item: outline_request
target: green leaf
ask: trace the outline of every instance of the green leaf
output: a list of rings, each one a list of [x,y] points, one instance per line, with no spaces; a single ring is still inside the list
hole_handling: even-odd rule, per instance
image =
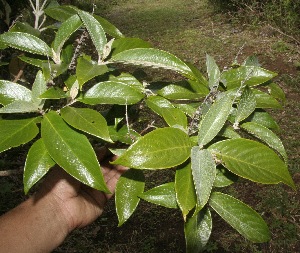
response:
[[[200,147],[203,146],[211,141],[218,133],[221,130],[225,123],[230,113],[232,106],[232,98],[229,96],[224,96],[215,102],[210,108],[201,121],[199,125],[198,139],[198,143]]]
[[[275,120],[274,120],[270,114],[264,111],[255,111],[248,119],[247,117],[247,121],[255,122],[266,127],[270,129],[279,130],[279,127]]]
[[[76,9],[76,8],[69,6],[56,6],[54,7],[49,7],[44,10],[45,13],[50,17],[54,19],[62,22],[66,20],[75,14],[77,14]]]
[[[253,113],[256,107],[256,100],[255,96],[252,91],[248,86],[246,86],[243,91],[241,98],[237,106],[237,110],[236,114],[235,121],[236,124],[242,121],[247,118],[247,117]]]
[[[13,48],[35,54],[41,55],[48,56],[52,57],[52,53],[51,49],[45,42],[38,38],[32,35],[27,33],[17,32],[7,32],[5,33],[0,35],[0,42],[4,43],[8,45]]]
[[[145,89],[141,82],[137,80],[134,76],[128,73],[122,73],[118,76],[114,76],[112,75],[109,77],[109,81],[117,82],[121,82],[130,86],[140,91],[141,92],[145,92]]]
[[[193,91],[192,90],[188,83],[184,82],[185,83],[171,84],[166,86],[158,91],[157,94],[168,99],[174,100],[181,99],[189,99],[187,100],[199,99],[205,96],[205,94],[201,93],[196,93]]]
[[[208,208],[204,209],[202,209],[198,214],[193,216],[188,219],[184,226],[184,230],[186,243],[186,252],[189,253],[195,253],[202,252],[210,237],[212,229],[212,219],[211,214]]]
[[[232,126],[229,126],[225,125],[218,134],[220,136],[231,139],[241,138],[241,136],[236,132]]]
[[[216,165],[211,153],[207,150],[200,150],[198,146],[194,146],[191,151],[191,164],[193,179],[197,196],[197,211],[201,210],[207,203],[210,196],[213,184],[215,180],[216,174]]]
[[[205,96],[209,94],[209,89],[207,87],[206,83],[201,82],[198,80],[188,80],[187,82],[189,83],[191,87],[195,92],[199,94],[203,94],[203,96]]]
[[[29,118],[31,119],[11,120],[0,120],[0,152],[2,152],[11,148],[19,146],[28,142],[32,140],[39,132],[39,130],[36,124],[37,119],[35,118]]]
[[[150,48],[153,46],[148,42],[138,38],[121,38],[114,40],[114,41],[112,45],[112,56],[116,55],[122,52],[130,49],[141,48]]]
[[[40,98],[45,99],[57,99],[66,98],[67,96],[65,92],[61,89],[57,87],[51,87],[42,94],[41,93]]]
[[[217,166],[216,176],[215,180],[213,184],[213,187],[224,187],[228,186],[232,184],[238,180],[238,176],[232,173],[228,170],[222,166]]]
[[[255,86],[266,82],[270,80],[276,76],[277,74],[273,72],[264,69],[257,66],[239,66],[241,67],[231,69],[227,71],[222,72],[221,76],[221,80],[228,89],[232,89],[237,88],[241,86],[242,82],[244,82],[244,85],[253,86]]]
[[[295,187],[286,165],[278,156],[275,152],[266,146],[258,142],[251,140],[240,138],[238,139],[234,139],[217,142],[209,147],[209,150],[220,159],[223,165],[232,172],[240,176],[256,182],[268,184],[274,184],[282,182],[294,188]]]
[[[115,142],[119,142],[127,144],[131,144],[135,141],[140,137],[140,134],[135,131],[136,130],[130,129],[129,132],[126,124],[119,129],[117,130],[115,127],[111,126],[108,127],[109,132],[111,139]],[[130,135],[129,133],[130,131]]]
[[[179,128],[184,131],[187,129],[187,118],[186,116],[180,109],[176,108],[162,108],[160,109],[161,115],[169,126],[172,127]]]
[[[115,27],[115,26],[105,19],[99,16],[94,14],[94,18],[100,23],[105,32],[115,38],[120,38],[125,36],[120,32],[118,28]]]
[[[113,142],[110,138],[108,130],[107,123],[104,117],[98,112],[92,109],[86,108],[76,108],[68,106],[60,110],[61,114],[61,115],[66,122],[73,127],[80,130],[95,136],[109,142]]]
[[[108,67],[105,65],[99,65],[94,61],[91,60],[90,57],[86,56],[82,56],[84,57],[79,57],[77,61],[76,72],[77,79],[79,83],[80,88],[80,90],[84,83],[85,83],[93,78],[97,76],[102,75],[107,72],[108,72]]]
[[[185,221],[186,217],[190,211],[191,210],[195,207],[197,199],[193,180],[191,167],[191,163],[187,163],[189,164],[182,165],[178,168],[176,169],[175,180],[175,187],[177,202],[182,212],[184,219]]]
[[[176,200],[175,188],[175,184],[174,182],[170,182],[155,187],[149,190],[138,195],[138,196],[144,200],[154,204],[163,206],[169,208],[178,208]]]
[[[197,68],[192,64],[188,62],[186,62],[186,63],[191,70],[192,70],[193,74],[193,82],[192,80],[188,80],[188,83],[189,81],[191,85],[194,90],[199,93],[203,93],[202,91],[206,91],[204,93],[209,94],[209,87],[208,82],[204,76],[203,75],[198,68]]]
[[[93,42],[96,48],[97,53],[98,51],[99,60],[103,58],[102,57],[105,44],[106,46],[107,41],[105,33],[100,23],[90,14],[84,11],[82,11],[78,10],[78,13],[81,19],[89,33]]]
[[[177,72],[187,77],[193,78],[193,74],[191,70],[185,63],[175,56],[167,52],[161,50],[150,48],[137,48],[133,49],[127,50],[113,56],[111,60],[115,62],[121,62],[125,64],[130,64],[140,66],[147,66],[156,68],[160,68],[169,69]]]
[[[271,96],[266,93],[256,89],[253,89],[253,92],[255,96],[256,102],[256,108],[282,108],[282,106],[275,98]]]
[[[192,106],[194,105],[190,103],[186,104],[176,104],[178,103],[174,104],[174,106],[182,111],[190,117],[193,117],[196,111],[196,108]]]
[[[13,101],[13,102],[9,104],[4,106],[5,107],[0,108],[0,113],[21,113],[38,112],[39,110],[39,108],[35,103],[26,101],[19,100],[17,101]]]
[[[49,169],[55,165],[55,163],[50,156],[47,151],[43,141],[42,139],[39,139],[32,145],[28,152],[25,164],[23,179],[24,189],[25,194],[27,194],[33,185],[35,185],[49,170]]]
[[[115,198],[116,210],[119,222],[117,226],[120,226],[129,219],[129,218],[135,210],[140,200],[141,199],[137,196],[144,192],[145,181],[144,177],[143,172],[139,170],[130,169],[124,173],[119,179],[116,187],[115,194]]]
[[[147,106],[153,111],[159,115],[162,116],[163,112],[163,108],[174,108],[174,107],[170,101],[160,96],[154,95],[155,96],[151,96],[147,97],[146,102]]]
[[[206,60],[207,72],[209,80],[209,86],[211,90],[214,87],[218,87],[220,79],[221,74],[219,68],[216,63],[214,59],[209,55],[207,53],[206,58]]]
[[[21,32],[30,34],[36,37],[39,37],[41,33],[40,32],[39,30],[35,29],[29,24],[26,22],[22,22],[16,21],[13,26],[9,30],[9,32]]]
[[[247,66],[255,66],[260,67],[260,65],[257,57],[255,56],[249,56],[249,58],[248,56],[242,65]]]
[[[251,208],[242,202],[228,195],[218,192],[214,192],[211,197],[209,204],[222,218],[242,235],[249,240],[253,242],[258,243],[266,242],[270,240],[270,233],[267,225],[260,215]]]
[[[45,60],[34,58],[29,57],[22,55],[18,57],[18,58],[27,63],[37,67],[42,68],[45,64],[49,64],[47,60]]]
[[[85,93],[83,99],[82,97],[82,102],[89,104],[110,104],[129,105],[134,104],[138,102],[144,98],[144,94],[136,89],[129,86],[125,83],[119,82],[105,81],[107,82],[101,82],[96,84]]]
[[[57,56],[60,62],[60,54],[64,44],[75,31],[81,27],[82,23],[82,22],[78,15],[76,14],[75,14],[62,23],[55,36],[55,38],[53,42],[53,49],[56,54],[56,58]]]
[[[47,89],[47,84],[42,72],[43,71],[38,71],[37,75],[36,76],[35,80],[32,87],[32,102],[36,104],[39,108],[42,108],[44,104],[44,100],[39,98],[41,94],[43,94]]]
[[[131,145],[123,155],[113,162],[113,164],[120,164],[129,167],[140,169],[157,169],[170,168],[178,165],[182,163],[187,160],[190,155],[190,140],[187,134],[179,129],[175,128],[161,128],[153,131],[138,139],[135,143]]]
[[[4,80],[0,80],[0,104],[5,105],[18,100],[30,102],[32,98],[32,96],[31,91],[27,88],[23,86],[16,83]]]
[[[56,112],[51,111],[45,115],[41,125],[41,133],[46,149],[54,161],[68,173],[81,182],[91,187],[108,193],[109,191],[105,183],[103,175],[95,153],[91,145],[86,137],[71,129]]]
[[[254,122],[247,122],[243,124],[242,123],[241,127],[251,134],[263,141],[270,147],[277,151],[284,159],[287,164],[287,155],[284,147],[281,141],[277,135],[267,128],[261,125]]]
[[[285,103],[286,99],[284,91],[283,91],[279,85],[275,83],[272,83],[267,86],[268,88],[268,90],[271,96],[282,101],[282,103]]]

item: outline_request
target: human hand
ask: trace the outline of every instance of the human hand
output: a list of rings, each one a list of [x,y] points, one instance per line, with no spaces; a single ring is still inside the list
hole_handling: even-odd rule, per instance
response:
[[[35,199],[48,197],[52,204],[59,206],[62,215],[66,221],[69,233],[76,228],[84,227],[92,222],[102,214],[105,205],[108,199],[112,197],[115,190],[116,184],[120,176],[126,169],[125,167],[118,165],[111,165],[108,161],[113,161],[117,157],[107,157],[107,149],[102,149],[97,152],[98,159],[101,163],[102,170],[104,177],[104,179],[111,194],[106,194],[83,184],[68,174],[61,168],[57,167],[50,171],[42,185],[40,191],[36,194]]]

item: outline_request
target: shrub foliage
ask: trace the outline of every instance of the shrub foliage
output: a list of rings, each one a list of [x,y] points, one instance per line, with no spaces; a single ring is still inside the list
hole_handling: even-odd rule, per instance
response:
[[[187,252],[198,252],[204,249],[212,230],[211,210],[215,212],[246,238],[254,242],[264,242],[270,239],[268,227],[261,216],[250,207],[232,196],[222,193],[223,189],[237,181],[239,177],[263,184],[276,184],[281,182],[291,187],[295,187],[287,168],[287,156],[281,141],[275,133],[279,126],[265,109],[282,107],[285,97],[280,87],[272,80],[277,74],[261,67],[256,58],[251,57],[222,71],[211,56],[206,57],[207,72],[204,76],[196,67],[167,52],[154,48],[147,42],[137,38],[127,38],[112,24],[100,16],[83,11],[73,6],[62,6],[51,4],[42,12],[56,21],[46,27],[42,19],[40,6],[36,6],[34,27],[27,23],[16,22],[9,31],[0,35],[0,47],[4,50],[11,48],[18,49],[20,60],[37,68],[33,83],[13,82],[9,80],[0,80],[0,153],[29,142],[30,146],[24,168],[24,188],[25,194],[56,164],[82,183],[99,190],[108,192],[94,149],[95,145],[108,146],[112,152],[120,156],[112,163],[124,165],[130,168],[119,180],[115,195],[117,216],[121,225],[129,219],[142,199],[167,208],[179,208],[183,217]],[[175,176],[172,181],[145,191],[144,170],[175,169]],[[146,79],[157,81],[147,82],[133,71],[125,71],[129,65],[136,69],[159,68],[167,72],[177,72],[182,79],[158,82],[156,75]],[[141,121],[138,111],[150,110],[165,122],[162,126],[149,121],[143,130],[134,127]],[[94,49],[83,52],[81,47],[88,36]]]

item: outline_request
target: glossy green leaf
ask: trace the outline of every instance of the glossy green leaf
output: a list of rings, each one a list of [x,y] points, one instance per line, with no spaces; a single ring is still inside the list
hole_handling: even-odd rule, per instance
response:
[[[138,195],[140,198],[151,203],[169,208],[178,208],[176,200],[175,188],[175,184],[174,182],[170,182],[155,187],[149,190]]]
[[[229,89],[237,88],[241,86],[242,82],[244,82],[244,85],[253,86],[255,86],[266,82],[270,80],[276,76],[277,74],[273,72],[264,69],[257,66],[239,66],[241,67],[231,69],[226,71],[222,72],[221,76],[221,80],[227,87]]]
[[[201,93],[202,93],[202,91],[206,90],[206,94],[210,93],[209,92],[209,87],[208,82],[204,76],[201,71],[192,64],[188,62],[186,62],[186,63],[191,70],[192,70],[193,74],[193,79],[190,80],[189,81],[192,87],[196,92]],[[190,82],[190,81],[194,80],[192,81],[194,82]]]
[[[206,58],[206,60],[207,72],[209,80],[209,86],[211,90],[214,87],[218,87],[220,79],[221,74],[219,68],[216,63],[214,59],[209,55],[207,53]]]
[[[12,120],[0,120],[0,152],[2,152],[11,148],[19,146],[28,142],[32,140],[39,132],[39,130],[36,124],[37,119],[35,118],[28,118],[30,119]]]
[[[231,139],[241,138],[241,136],[236,132],[232,126],[229,126],[225,125],[218,134],[220,136]]]
[[[182,163],[187,160],[190,155],[190,140],[187,134],[181,130],[176,128],[161,128],[153,131],[147,134],[140,138],[133,144],[128,148],[126,152],[115,161],[112,163],[116,164],[120,164],[129,167],[140,169],[159,169],[170,168],[178,165]]]
[[[41,55],[48,56],[52,57],[52,53],[51,49],[45,42],[38,38],[30,34],[21,32],[7,32],[0,35],[0,42],[4,43],[8,45],[13,48],[35,54]]]
[[[148,42],[138,38],[119,38],[114,41],[112,47],[112,56],[116,55],[122,52],[130,49],[139,48],[150,48],[153,46]]]
[[[121,62],[125,64],[130,64],[140,66],[169,69],[177,72],[187,77],[193,78],[193,74],[191,70],[185,63],[175,56],[167,52],[160,50],[152,48],[138,48],[134,49],[127,50],[113,56],[111,60],[117,62]]]
[[[160,96],[150,96],[146,99],[146,103],[149,108],[156,113],[161,116],[162,116],[163,110],[163,108],[167,108],[171,109],[174,108],[174,107],[170,101]]]
[[[197,93],[199,94],[203,94],[203,96],[205,96],[209,94],[209,90],[206,84],[207,83],[205,79],[205,83],[203,84],[204,83],[198,80],[199,79],[195,80],[190,80],[192,79],[188,80],[188,82],[193,90]]]
[[[129,86],[125,83],[119,82],[105,81],[107,82],[102,82],[98,83],[88,90],[84,95],[82,102],[89,104],[110,104],[129,105],[134,104],[138,102],[144,98],[144,94],[136,89]]]
[[[107,141],[112,142],[110,138],[108,130],[107,123],[104,117],[98,112],[92,109],[86,108],[76,108],[68,106],[60,110],[61,114],[61,115],[66,122],[73,127],[80,130],[90,134]]]
[[[162,108],[160,109],[161,115],[169,126],[179,128],[185,131],[187,127],[187,118],[185,114],[180,109],[176,108]]]
[[[266,93],[256,89],[253,89],[253,92],[255,96],[256,102],[256,108],[282,108],[282,106],[275,98],[271,96]]]
[[[79,57],[77,61],[76,72],[77,79],[79,83],[80,88],[80,90],[84,83],[85,83],[93,78],[97,76],[102,75],[107,72],[108,72],[108,67],[105,65],[98,65],[97,62],[91,60],[90,57],[84,56],[83,57]]]
[[[223,165],[232,172],[240,176],[256,182],[268,184],[274,184],[282,182],[294,188],[295,187],[286,165],[278,156],[275,152],[266,146],[258,142],[251,140],[240,138],[238,139],[234,139],[217,142],[209,147],[212,153],[219,159],[220,159]]]
[[[35,29],[29,24],[26,22],[22,22],[16,21],[13,26],[9,30],[9,32],[21,32],[30,34],[36,37],[39,37],[41,33],[40,32],[39,30]]]
[[[260,65],[257,57],[255,56],[250,56],[248,57],[247,57],[245,61],[244,61],[242,65],[247,66],[255,66],[260,67]]]
[[[42,108],[44,104],[44,100],[39,98],[41,94],[43,94],[47,89],[47,84],[42,72],[40,71],[39,70],[36,76],[35,80],[32,87],[32,102],[33,102],[40,108]]]
[[[225,123],[230,113],[232,106],[232,100],[229,96],[225,96],[218,100],[212,105],[199,124],[198,141],[199,146],[203,146],[212,140],[218,133],[221,130]]]
[[[107,20],[99,16],[94,14],[94,18],[100,23],[105,32],[115,38],[120,38],[125,36],[120,32],[121,31],[117,28]]]
[[[111,126],[108,127],[110,138],[115,142],[119,142],[127,144],[131,144],[139,138],[140,138],[140,134],[135,131],[136,130],[130,129],[128,132],[128,129],[126,125],[125,125],[120,128],[121,129],[116,129],[115,127]]]
[[[196,112],[197,109],[193,106],[194,105],[190,103],[184,104],[176,104],[178,103],[174,104],[174,106],[182,111],[187,115],[190,117],[193,117]]]
[[[66,98],[67,96],[65,92],[61,89],[57,87],[51,87],[42,94],[41,93],[40,98],[45,99],[57,99]]]
[[[270,129],[279,130],[279,126],[270,114],[264,111],[255,111],[248,119],[247,117],[247,121],[255,122],[266,127]]]
[[[70,128],[56,112],[51,111],[45,115],[41,125],[41,133],[46,149],[54,161],[68,173],[81,182],[91,187],[108,193],[109,191],[105,183],[103,175],[95,153],[90,143],[86,137]]]
[[[276,83],[272,83],[268,85],[268,90],[271,96],[282,101],[284,104],[286,100],[285,94],[281,87],[277,84]]]
[[[206,204],[210,196],[213,184],[215,180],[216,174],[216,165],[212,155],[208,150],[204,149],[200,150],[198,146],[194,146],[191,151],[191,166],[194,184],[195,186],[197,198],[197,211],[201,210]]]
[[[107,41],[105,33],[100,23],[90,14],[84,11],[80,11],[79,9],[78,13],[81,19],[89,33],[98,53],[99,59],[101,59],[103,54],[104,46],[106,45]]]
[[[145,92],[145,89],[141,82],[138,80],[132,75],[128,73],[122,73],[118,76],[111,76],[109,77],[109,81],[117,82],[121,82],[130,86],[140,91],[141,92]]]
[[[190,99],[188,100],[198,99],[202,98],[206,94],[196,93],[190,89],[192,88],[185,85],[188,83],[180,83],[178,84],[171,84],[166,86],[158,91],[157,94],[168,99],[174,100],[181,99]]]
[[[76,9],[76,8],[69,6],[56,6],[54,7],[49,7],[44,10],[45,13],[49,16],[54,19],[62,22],[66,20],[75,14],[77,14]]]
[[[253,113],[256,107],[256,100],[255,96],[252,91],[248,86],[246,86],[243,91],[242,95],[239,102],[237,106],[237,110],[235,119],[235,123],[238,123],[242,121],[247,118],[247,117]]]
[[[284,147],[280,139],[277,135],[267,128],[261,125],[254,122],[247,122],[241,125],[241,127],[247,131],[267,144],[267,145],[275,150],[284,158],[285,162],[287,162],[287,155]]]
[[[139,170],[130,169],[124,173],[119,179],[116,187],[115,194],[115,198],[116,210],[119,221],[118,226],[120,226],[129,219],[129,218],[133,213],[138,205],[140,198],[137,196],[144,192],[145,181],[144,177],[143,172]]]
[[[186,217],[191,210],[195,207],[197,200],[192,174],[191,166],[191,162],[187,164],[179,166],[176,170],[175,179],[175,187],[177,203],[181,210],[185,221]]]
[[[0,104],[5,105],[18,100],[30,102],[32,98],[32,96],[31,91],[27,88],[23,86],[16,83],[4,80],[0,80]]]
[[[25,164],[23,179],[24,189],[25,194],[27,194],[33,185],[35,185],[49,170],[49,169],[55,165],[55,163],[50,156],[46,148],[42,139],[39,139],[32,145],[28,152]]]
[[[184,230],[186,243],[186,253],[199,253],[203,251],[206,245],[209,240],[212,230],[212,219],[211,214],[208,208],[204,209],[202,209],[198,214],[191,217],[187,220],[184,226]]]
[[[219,165],[216,169],[216,176],[215,180],[213,184],[213,187],[224,187],[228,186],[232,184],[238,180],[238,176],[234,174],[228,170],[224,167]]]
[[[60,27],[56,33],[55,38],[53,42],[53,49],[57,56],[59,60],[60,58],[60,54],[64,44],[75,31],[81,27],[82,23],[82,22],[78,15],[76,14],[75,14],[62,23]]]
[[[49,64],[48,61],[49,60],[44,60],[36,58],[28,57],[24,55],[19,56],[18,58],[27,63],[37,67],[42,68],[44,64]]]
[[[249,240],[253,242],[258,243],[266,242],[270,240],[270,233],[267,225],[260,215],[251,208],[242,202],[228,195],[218,192],[214,192],[211,197],[209,204],[222,218],[242,235]]]
[[[34,103],[32,102],[24,101],[18,100],[20,101],[13,101],[12,103],[8,104],[1,108],[0,109],[0,113],[22,113],[37,112],[39,111],[39,107]]]

